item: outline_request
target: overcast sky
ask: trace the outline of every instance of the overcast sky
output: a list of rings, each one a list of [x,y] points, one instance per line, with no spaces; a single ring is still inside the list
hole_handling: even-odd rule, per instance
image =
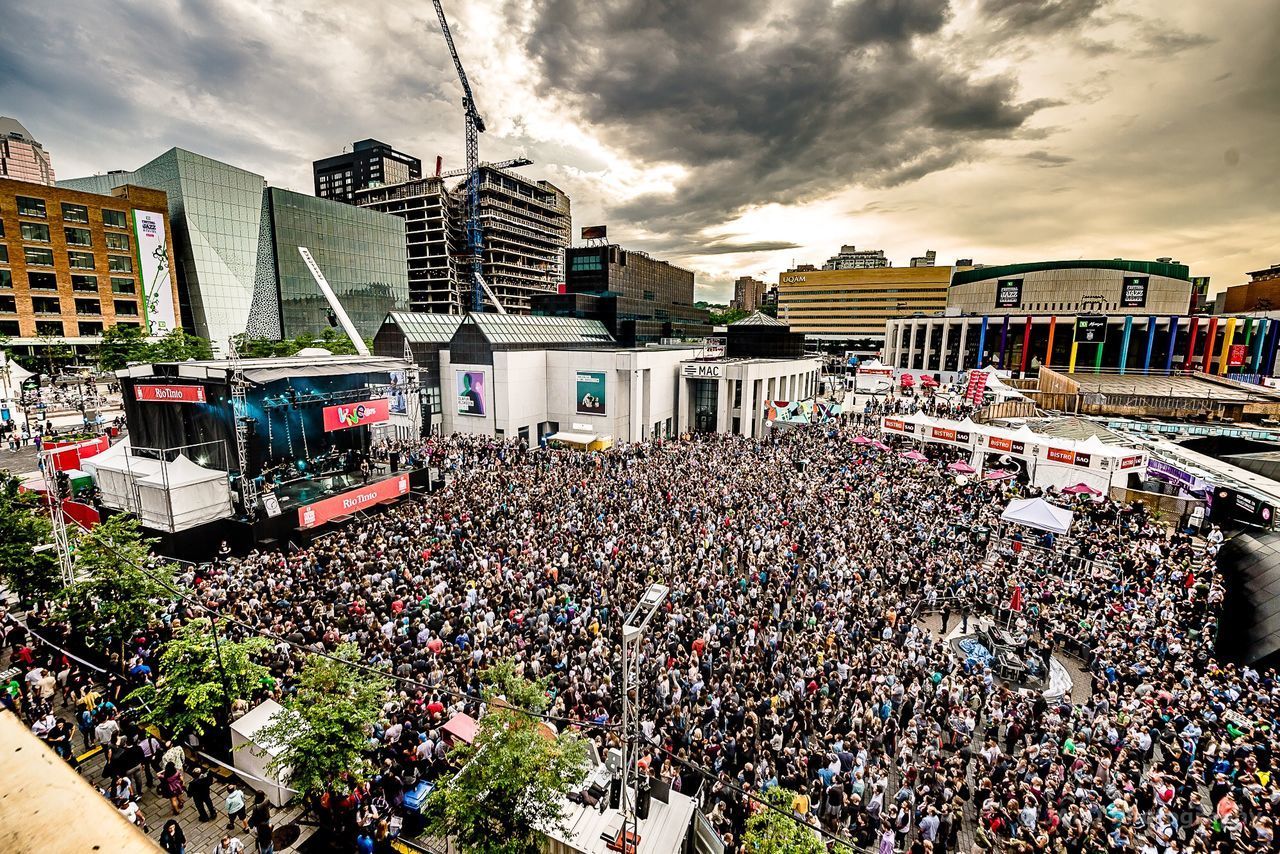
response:
[[[697,270],[701,298],[724,299],[736,275],[775,275],[795,262],[820,263],[843,243],[886,250],[897,265],[934,248],[943,264],[965,256],[988,264],[1050,259],[1174,256],[1223,288],[1280,259],[1280,0],[554,0],[446,0],[458,45],[490,130],[481,139],[482,160],[526,155],[536,162],[523,173],[557,183],[571,195],[576,227],[607,222],[613,239]],[[139,165],[175,144],[262,173],[275,185],[311,192],[310,162],[361,138],[376,137],[422,158],[430,170],[438,153],[450,169],[463,164],[460,89],[429,2],[309,0],[44,0],[38,4],[6,0],[0,17],[0,113],[17,117],[50,151],[61,178]]]

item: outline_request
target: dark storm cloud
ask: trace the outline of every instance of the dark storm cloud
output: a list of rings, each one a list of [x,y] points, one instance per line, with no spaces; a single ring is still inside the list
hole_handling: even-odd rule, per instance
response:
[[[1109,0],[982,0],[979,6],[979,13],[984,22],[996,28],[1019,34],[1050,35],[1081,27],[1097,13],[1109,4]]]
[[[742,241],[717,240],[698,244],[698,253],[705,255],[719,255],[768,252],[799,248],[801,244],[785,241],[770,241],[766,240],[754,241]]]
[[[853,184],[889,186],[962,162],[984,140],[1017,136],[1033,114],[1050,102],[1019,100],[1011,77],[976,78],[942,50],[941,31],[952,15],[948,0],[804,0],[786,5],[768,0],[614,0],[551,0],[537,5],[523,46],[540,75],[540,94],[566,102],[608,142],[642,163],[678,163],[688,171],[673,194],[644,196],[612,210],[615,217],[642,222],[652,231],[688,233],[729,219],[748,205],[808,201]]]
[[[1075,161],[1071,156],[1059,155],[1043,150],[1035,150],[1022,155],[1022,158],[1033,162],[1042,168],[1057,168]]]

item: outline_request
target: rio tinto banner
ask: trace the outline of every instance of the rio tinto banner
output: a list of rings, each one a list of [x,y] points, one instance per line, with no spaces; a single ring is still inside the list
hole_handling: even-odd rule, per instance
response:
[[[389,401],[386,397],[367,401],[324,407],[323,412],[323,422],[325,431],[332,431],[385,422],[389,420],[390,414]]]
[[[312,528],[338,517],[350,514],[405,495],[409,492],[409,475],[400,475],[326,498],[298,508],[299,526],[304,529]]]
[[[143,315],[147,325],[149,335],[158,336],[166,334],[177,326],[164,217],[159,213],[134,210],[135,245],[141,289]]]
[[[195,385],[135,385],[135,399],[141,402],[192,403],[202,403],[206,402],[205,390],[203,386]]]

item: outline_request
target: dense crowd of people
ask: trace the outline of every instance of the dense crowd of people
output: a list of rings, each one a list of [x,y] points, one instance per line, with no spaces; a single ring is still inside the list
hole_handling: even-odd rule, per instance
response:
[[[1280,688],[1276,675],[1216,660],[1213,650],[1224,593],[1214,565],[1221,532],[1204,540],[1170,530],[1137,508],[1079,498],[1071,536],[1002,535],[998,516],[1009,495],[1036,491],[1023,485],[974,482],[945,472],[946,457],[919,464],[852,440],[857,432],[877,434],[869,411],[840,424],[810,425],[757,440],[715,435],[624,445],[590,455],[480,437],[450,436],[395,447],[397,460],[439,467],[449,482],[434,494],[340,529],[295,553],[257,552],[189,571],[183,580],[202,604],[282,639],[267,657],[276,678],[254,700],[287,692],[307,653],[355,641],[367,663],[385,663],[399,678],[369,745],[378,772],[346,806],[371,840],[381,842],[408,789],[449,769],[442,727],[455,713],[479,714],[480,670],[510,658],[524,676],[548,679],[552,718],[609,748],[617,738],[620,620],[653,581],[671,589],[642,643],[640,766],[698,801],[730,851],[740,851],[744,829],[764,790],[780,786],[794,792],[793,813],[824,836],[876,852],[1190,852],[1275,850],[1273,823],[1280,797],[1273,771]],[[39,668],[48,658],[18,635],[29,671],[9,693],[61,753],[75,734],[41,712],[61,692],[82,708],[81,737],[145,754],[144,772],[169,773],[170,745],[143,746],[116,731],[125,680],[113,676],[101,690],[73,667]],[[1060,698],[1015,689],[934,629],[977,626],[1008,606],[1016,589],[1022,607],[1009,618],[1036,646],[1078,659],[1083,676]],[[150,679],[157,642],[195,613],[180,601],[154,633],[132,640],[127,668],[135,679]]]

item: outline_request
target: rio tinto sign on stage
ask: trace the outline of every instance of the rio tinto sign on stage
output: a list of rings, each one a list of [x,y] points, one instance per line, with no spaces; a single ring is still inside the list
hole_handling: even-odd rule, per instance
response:
[[[205,390],[203,386],[193,385],[135,385],[135,396],[136,400],[143,402],[193,403],[202,403],[206,402]]]
[[[407,474],[402,474],[318,501],[298,508],[299,527],[305,529],[312,528],[338,517],[350,514],[405,495],[409,493],[409,478]]]
[[[323,423],[325,431],[332,431],[385,422],[389,420],[390,416],[388,399],[382,398],[367,401],[324,407],[323,412]]]

